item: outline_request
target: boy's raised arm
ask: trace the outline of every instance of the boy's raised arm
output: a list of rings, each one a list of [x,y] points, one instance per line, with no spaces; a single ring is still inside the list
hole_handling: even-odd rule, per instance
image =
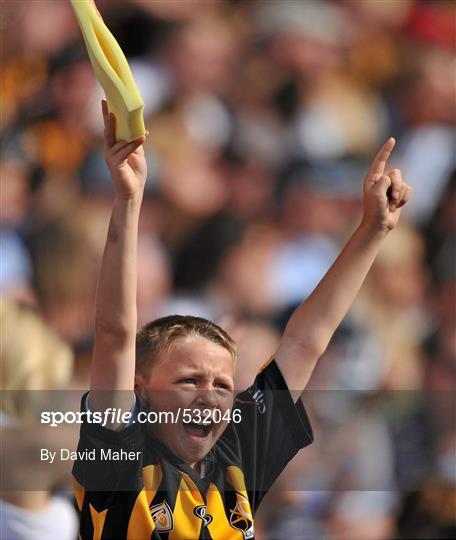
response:
[[[391,138],[384,145],[373,160],[364,182],[364,212],[361,224],[349,240],[336,260],[310,296],[294,312],[287,325],[275,357],[295,401],[307,384],[318,359],[324,352],[334,332],[348,311],[366,276],[387,233],[394,228],[398,221],[402,207],[410,197],[411,187],[403,181],[399,170],[385,171],[386,163],[396,141]]]
[[[146,136],[140,137],[129,143],[123,141],[115,142],[115,117],[107,111],[107,103],[103,100],[102,105],[105,128],[105,157],[112,179],[115,191],[115,197],[102,262],[97,291],[95,321],[95,341],[91,369],[90,409],[95,410],[104,410],[109,407],[116,407],[129,410],[134,402],[135,342],[137,323],[136,293],[137,289],[137,241],[139,216],[147,174],[147,167],[142,146]]]

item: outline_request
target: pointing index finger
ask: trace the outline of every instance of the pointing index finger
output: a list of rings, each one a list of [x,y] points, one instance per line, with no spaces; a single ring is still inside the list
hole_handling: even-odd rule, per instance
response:
[[[395,139],[391,137],[386,142],[382,147],[374,158],[369,169],[368,177],[375,175],[383,175],[385,170],[386,164],[391,153],[395,145]]]
[[[105,126],[106,127],[109,120],[109,115],[107,102],[106,100],[102,100],[101,102],[103,118]]]
[[[115,117],[113,113],[109,112],[108,105],[106,100],[102,100],[101,105],[102,103],[102,110],[105,130],[104,131],[105,139],[105,143],[107,148],[111,148],[116,143],[115,136]]]

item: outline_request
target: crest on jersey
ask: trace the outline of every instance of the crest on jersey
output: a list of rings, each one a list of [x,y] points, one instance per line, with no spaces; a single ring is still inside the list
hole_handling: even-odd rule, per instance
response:
[[[205,526],[209,525],[212,521],[213,520],[213,516],[209,514],[207,514],[207,509],[205,505],[201,505],[196,507],[195,507],[193,511],[195,515],[203,521],[203,525]]]
[[[242,532],[244,540],[254,539],[254,531],[253,518],[251,513],[249,501],[245,496],[238,492],[236,492],[236,504],[234,508],[230,510],[230,524],[233,528]]]
[[[166,501],[162,501],[160,504],[154,505],[150,507],[151,514],[155,527],[158,532],[167,532],[172,530],[174,526],[173,514],[169,506]]]

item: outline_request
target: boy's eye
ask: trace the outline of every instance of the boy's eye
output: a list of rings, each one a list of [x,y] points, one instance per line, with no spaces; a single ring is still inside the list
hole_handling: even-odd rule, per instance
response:
[[[185,384],[196,384],[196,379],[192,378],[185,378],[183,379],[182,379],[178,382]]]
[[[231,389],[227,384],[223,383],[218,383],[214,386],[217,388],[230,391]]]

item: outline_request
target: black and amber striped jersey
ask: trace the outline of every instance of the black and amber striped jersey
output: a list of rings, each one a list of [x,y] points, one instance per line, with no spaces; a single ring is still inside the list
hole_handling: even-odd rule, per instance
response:
[[[85,540],[105,539],[128,540],[249,540],[254,538],[254,515],[264,495],[287,464],[300,449],[313,441],[312,431],[301,400],[295,404],[276,363],[273,359],[260,371],[251,387],[236,396],[234,407],[240,410],[242,420],[238,423],[231,422],[205,459],[205,476],[201,479],[197,473],[147,432],[142,424],[136,423],[119,431],[112,431],[97,424],[82,424],[78,450],[80,455],[125,451],[139,457],[133,460],[77,459],[73,471],[77,503],[80,514],[80,539]]]

